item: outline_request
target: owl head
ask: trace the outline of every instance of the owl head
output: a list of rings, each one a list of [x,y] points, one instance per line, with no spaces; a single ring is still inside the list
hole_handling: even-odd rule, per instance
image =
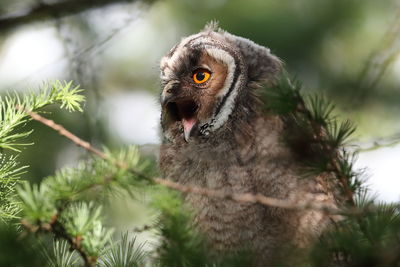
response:
[[[269,49],[244,38],[233,35],[218,28],[215,23],[210,23],[200,33],[184,38],[169,51],[162,59],[160,64],[162,89],[161,94],[161,104],[162,108],[161,123],[164,135],[167,140],[179,138],[188,142],[206,138],[218,131],[223,131],[228,122],[233,119],[235,111],[244,103],[249,96],[254,94],[257,84],[274,81],[281,68],[281,62],[278,58],[271,54]]]

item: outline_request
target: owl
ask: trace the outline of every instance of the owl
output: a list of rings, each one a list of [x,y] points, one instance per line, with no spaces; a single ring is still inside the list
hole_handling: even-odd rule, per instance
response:
[[[274,85],[282,71],[282,62],[266,48],[244,38],[233,35],[212,24],[207,26],[200,33],[184,38],[163,57],[160,64],[161,74],[161,124],[163,141],[160,150],[159,164],[164,177],[185,185],[193,185],[233,193],[243,193],[262,194],[269,197],[292,201],[311,201],[336,205],[333,196],[322,186],[317,177],[304,178],[300,174],[301,165],[293,152],[282,139],[286,129],[281,118],[274,114],[265,111],[259,95],[264,85]],[[293,210],[277,208],[251,203],[240,203],[230,200],[223,200],[187,192],[184,196],[186,201],[194,210],[194,224],[205,236],[214,252],[233,252],[245,249],[253,251],[258,264],[263,265],[277,255],[280,248],[287,246],[305,247],[315,240],[330,223],[330,218],[322,212],[310,210]]]

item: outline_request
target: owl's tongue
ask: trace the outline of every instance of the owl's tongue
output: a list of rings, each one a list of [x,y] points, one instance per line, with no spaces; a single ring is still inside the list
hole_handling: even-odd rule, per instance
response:
[[[184,132],[185,140],[188,141],[190,136],[191,131],[196,122],[196,118],[194,117],[190,117],[192,118],[182,118],[182,123],[184,130]]]
[[[178,108],[184,130],[184,136],[186,141],[188,141],[190,137],[191,132],[197,120],[196,116],[197,106],[192,100],[188,100],[190,101],[184,101],[178,104]]]

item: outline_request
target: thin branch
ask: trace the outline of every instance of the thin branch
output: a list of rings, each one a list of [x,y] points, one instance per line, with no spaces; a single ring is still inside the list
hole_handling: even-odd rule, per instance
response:
[[[26,113],[33,119],[40,122],[45,125],[53,129],[59,133],[61,135],[69,139],[77,145],[94,154],[105,160],[109,160],[109,157],[104,153],[91,146],[91,144],[85,141],[84,141],[69,131],[65,129],[62,125],[56,124],[54,121],[47,119],[33,111],[29,111],[25,110]]]
[[[398,145],[400,142],[400,133],[396,133],[396,134],[386,137],[378,137],[369,141],[365,142],[362,142],[353,144],[354,147],[356,152],[366,152],[376,150],[382,148],[388,147],[392,147]]]
[[[78,236],[75,237],[69,236],[63,224],[58,220],[59,216],[59,212],[52,216],[52,220],[48,223],[40,224],[38,225],[34,224],[34,225],[25,220],[22,220],[21,223],[26,229],[33,233],[40,231],[53,233],[57,238],[61,238],[66,240],[72,249],[76,250],[82,258],[84,262],[84,267],[92,267],[96,266],[97,258],[92,257],[86,253],[82,247],[82,237]]]
[[[35,6],[28,10],[21,12],[17,14],[8,15],[0,17],[0,31],[5,32],[22,25],[50,19],[59,18],[78,13],[83,12],[90,9],[103,7],[111,4],[133,2],[137,0],[62,0],[64,1],[53,2],[48,4],[44,3],[41,3]]]
[[[146,225],[148,224],[144,225],[140,227],[136,227],[131,230],[132,232],[136,233],[140,233],[154,229],[158,226],[158,224],[150,225]]]
[[[288,201],[280,199],[275,198],[267,197],[261,194],[257,194],[243,193],[239,194],[227,192],[225,191],[189,185],[189,186],[180,184],[167,179],[159,178],[154,178],[154,181],[157,183],[184,193],[192,193],[196,194],[214,198],[218,198],[228,200],[233,200],[237,202],[244,203],[256,203],[261,204],[267,206],[287,209],[298,210],[319,210],[331,214],[341,214],[345,213],[344,211],[326,204],[322,203],[315,203],[315,200],[310,201],[298,202]]]
[[[400,6],[396,9],[393,22],[390,24],[388,29],[382,38],[382,40],[379,45],[375,50],[369,57],[364,67],[360,73],[358,81],[358,90],[363,89],[363,92],[368,89],[374,89],[382,78],[387,70],[393,63],[397,57],[400,49]]]
[[[64,60],[76,60],[82,57],[91,57],[95,56],[99,53],[106,49],[108,43],[110,42],[119,34],[124,30],[128,28],[128,26],[138,18],[136,17],[131,17],[125,21],[123,25],[110,31],[105,37],[95,41],[83,48],[68,55],[63,55],[37,69],[33,72],[29,74],[21,79],[6,86],[3,88],[13,88],[17,87],[22,83],[36,76],[40,73],[58,63]]]
[[[128,168],[128,164],[121,162],[116,162],[104,153],[92,147],[88,142],[84,141],[66,129],[61,125],[57,124],[53,121],[46,118],[32,111],[26,111],[33,119],[51,128],[77,145],[105,160],[110,161],[120,167],[128,170],[134,174],[140,177],[153,182],[184,193],[192,193],[209,197],[235,201],[243,203],[257,203],[268,206],[287,209],[300,210],[319,210],[327,213],[334,214],[359,213],[360,211],[353,209],[345,211],[327,204],[321,203],[316,203],[313,200],[301,202],[294,202],[275,198],[267,197],[261,194],[251,194],[249,193],[239,194],[218,190],[190,185],[184,185],[165,179],[156,177],[156,178],[149,177],[135,170]]]

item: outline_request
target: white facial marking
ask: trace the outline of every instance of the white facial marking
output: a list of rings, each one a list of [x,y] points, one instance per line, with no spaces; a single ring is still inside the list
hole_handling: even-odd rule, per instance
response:
[[[206,53],[217,61],[224,63],[228,69],[226,78],[223,86],[216,96],[218,98],[217,105],[222,101],[227,94],[228,94],[234,80],[235,71],[237,66],[236,65],[234,57],[228,52],[212,44],[216,42],[209,36],[200,36],[204,33],[201,33],[182,39],[181,43],[176,47],[172,57],[167,56],[162,59],[160,65],[163,70],[163,74],[161,78],[167,80],[174,78],[174,69],[173,67],[178,65],[182,55],[185,55],[189,49],[186,45],[190,42],[190,47],[203,46]],[[218,113],[213,115],[208,121],[204,121],[200,123],[200,127],[207,125],[207,129],[204,129],[203,134],[207,135],[210,131],[214,131],[221,127],[228,119],[233,110],[242,80],[243,73],[240,73],[236,80],[236,84],[226,99]]]
[[[228,93],[233,81],[236,68],[235,60],[227,51],[213,47],[206,48],[207,54],[216,60],[222,62],[227,65],[228,69],[227,76],[225,80],[224,84],[217,96],[221,101],[224,96]],[[222,126],[228,119],[230,114],[231,114],[234,107],[236,97],[238,93],[239,89],[239,79],[237,79],[237,83],[223,105],[221,109],[218,114],[208,122],[211,126],[211,130],[215,130]]]

